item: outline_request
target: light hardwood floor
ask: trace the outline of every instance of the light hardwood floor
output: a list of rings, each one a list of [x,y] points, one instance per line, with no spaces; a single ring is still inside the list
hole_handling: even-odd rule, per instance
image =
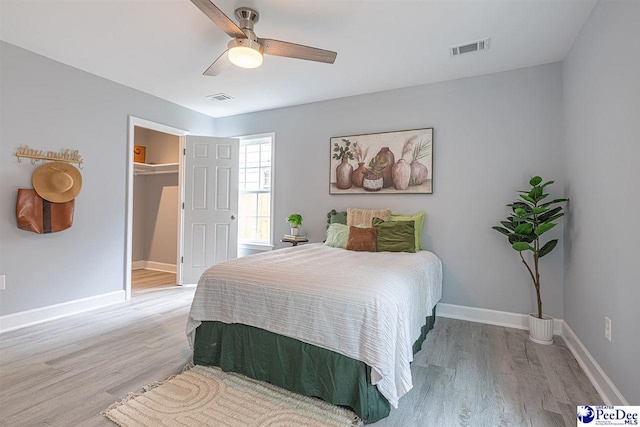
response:
[[[143,269],[138,269],[136,270],[132,270],[132,291],[167,286],[176,286],[177,282],[175,273],[170,273],[153,270]]]
[[[0,426],[114,426],[111,422],[99,415],[100,411],[134,391],[140,391],[144,385],[180,372],[192,355],[184,334],[186,318],[195,287],[164,287],[134,292],[134,298],[128,302],[30,327],[0,335]],[[412,365],[414,388],[401,399],[399,409],[392,411],[389,417],[375,424],[376,427],[398,426],[415,427],[442,426],[575,426],[576,405],[602,403],[597,394],[560,338],[552,347],[529,343],[526,331],[443,318],[439,318]]]

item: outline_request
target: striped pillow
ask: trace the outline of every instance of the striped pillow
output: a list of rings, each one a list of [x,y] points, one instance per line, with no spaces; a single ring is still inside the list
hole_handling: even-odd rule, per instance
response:
[[[351,226],[368,227],[373,227],[373,218],[379,218],[384,221],[388,221],[390,217],[391,213],[391,209],[385,209],[371,210],[365,209],[347,208],[347,225]]]

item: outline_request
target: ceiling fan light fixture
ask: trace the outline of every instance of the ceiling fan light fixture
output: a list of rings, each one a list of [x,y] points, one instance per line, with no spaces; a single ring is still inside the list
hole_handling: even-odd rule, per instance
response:
[[[300,59],[331,64],[335,62],[337,52],[311,47],[274,39],[258,38],[254,31],[254,26],[259,20],[259,12],[249,7],[240,7],[235,10],[235,15],[239,25],[234,22],[210,0],[190,0],[193,4],[201,10],[206,16],[232,39],[227,45],[227,49],[202,73],[207,76],[217,76],[231,64],[245,68],[256,68],[262,65],[264,54]]]
[[[238,39],[230,41],[228,55],[230,63],[242,68],[256,68],[262,65],[263,61],[262,46],[257,42],[250,39]]]

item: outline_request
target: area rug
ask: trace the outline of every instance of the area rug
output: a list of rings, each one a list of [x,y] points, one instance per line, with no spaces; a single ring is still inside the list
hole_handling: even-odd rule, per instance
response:
[[[109,419],[122,427],[179,426],[270,427],[307,426],[311,427],[362,426],[361,420],[352,412],[317,399],[299,395],[263,382],[257,381],[235,373],[227,373],[215,367],[196,366],[172,378],[146,387],[142,394],[131,394],[122,401],[112,405],[102,413]]]

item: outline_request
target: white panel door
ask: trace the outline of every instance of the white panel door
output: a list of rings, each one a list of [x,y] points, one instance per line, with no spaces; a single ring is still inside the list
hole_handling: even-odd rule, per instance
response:
[[[231,138],[218,138],[198,136],[186,136],[184,170],[185,177],[183,239],[183,256],[181,265],[183,284],[196,284],[205,269],[214,264],[237,257],[237,232],[238,184],[239,162],[239,140]]]

